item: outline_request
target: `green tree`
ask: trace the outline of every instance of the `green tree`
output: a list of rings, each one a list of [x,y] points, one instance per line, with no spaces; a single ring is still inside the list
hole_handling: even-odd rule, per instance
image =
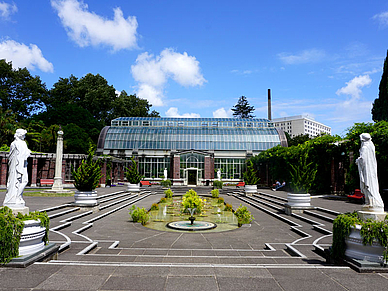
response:
[[[305,143],[307,141],[311,140],[310,136],[307,134],[301,134],[289,139],[288,140],[288,146],[296,146],[296,145]]]
[[[100,132],[103,127],[103,124],[93,117],[89,111],[82,107],[76,104],[72,104],[64,103],[53,108],[49,108],[44,112],[34,117],[35,120],[40,120],[44,122],[46,126],[50,126],[55,124],[64,126],[70,124],[74,124],[86,131],[90,137],[96,143]]]
[[[78,154],[87,153],[89,146],[89,144],[93,143],[93,142],[90,137],[84,129],[76,125],[77,124],[70,123],[63,127],[64,137],[63,135],[64,141],[64,150],[68,153],[76,153]]]
[[[7,63],[5,60],[0,60],[0,106],[4,111],[11,110],[16,116],[16,120],[20,121],[42,110],[43,106],[43,100],[47,94],[47,90],[45,85],[38,76],[32,77],[26,68],[20,69],[13,69],[11,61]]]
[[[357,166],[354,161],[359,157],[359,151],[361,146],[360,135],[362,133],[369,133],[375,146],[380,191],[388,188],[388,180],[385,178],[388,177],[388,122],[383,120],[375,123],[358,123],[354,124],[354,126],[350,128],[346,137],[348,141],[346,145],[349,151],[353,153],[353,162],[350,166],[348,178],[348,183],[352,185],[353,189],[359,187],[359,175]]]
[[[149,112],[152,106],[147,100],[137,97],[136,94],[132,95],[128,95],[124,89],[119,96],[115,98],[112,104],[112,110],[109,116],[110,120],[120,117],[160,117],[159,113],[155,111]]]
[[[98,121],[105,125],[109,123],[108,116],[112,108],[113,101],[115,100],[116,96],[115,88],[108,84],[107,80],[98,74],[96,76],[90,73],[79,80],[72,75],[68,78],[61,78],[58,82],[54,84],[52,89],[50,90],[49,95],[45,100],[45,104],[47,108],[56,109],[61,108],[62,105],[67,104],[71,104],[76,105],[85,109]]]
[[[381,80],[379,87],[379,97],[375,99],[375,100],[372,107],[372,119],[375,121],[379,121],[383,120],[388,121],[388,49],[387,52],[387,56],[385,59],[383,68],[383,72]]]
[[[16,119],[16,115],[10,110],[5,110],[4,111],[2,107],[0,107],[0,147],[3,145],[10,145],[10,144],[13,140],[13,136],[16,130],[17,124]]]
[[[251,114],[255,110],[253,106],[250,106],[245,96],[241,96],[238,101],[236,105],[231,109],[233,112],[233,116],[239,118],[254,118],[255,116]]]

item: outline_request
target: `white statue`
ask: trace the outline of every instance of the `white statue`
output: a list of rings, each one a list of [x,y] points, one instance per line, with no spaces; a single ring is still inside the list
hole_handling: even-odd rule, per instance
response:
[[[379,188],[377,172],[377,164],[375,154],[375,147],[371,139],[370,134],[366,133],[362,133],[360,137],[362,144],[360,150],[360,157],[355,161],[358,166],[360,181],[360,185],[361,191],[365,196],[365,204],[364,208],[369,211],[380,212],[384,212],[384,204],[379,193]]]
[[[7,183],[7,190],[3,204],[5,206],[12,208],[25,208],[25,202],[22,195],[25,187],[28,183],[27,162],[27,158],[30,156],[31,152],[28,148],[26,142],[24,141],[27,131],[23,129],[17,129],[15,135],[14,134],[15,139],[10,146],[10,150],[8,159],[9,171]]]
[[[219,168],[217,171],[217,178],[220,182],[221,180],[221,171]]]
[[[168,168],[165,168],[164,171],[164,180],[167,180],[167,174],[168,176],[167,169]]]

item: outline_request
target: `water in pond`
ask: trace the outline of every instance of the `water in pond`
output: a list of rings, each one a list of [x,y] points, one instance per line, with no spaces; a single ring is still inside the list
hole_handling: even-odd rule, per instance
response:
[[[225,206],[224,203],[218,203],[218,199],[209,197],[201,197],[204,201],[204,206],[201,214],[195,214],[196,221],[204,221],[217,224],[217,227],[209,230],[204,230],[199,232],[219,232],[231,230],[238,228],[236,215],[234,215],[232,211],[224,211]],[[182,214],[181,208],[182,196],[173,196],[175,197],[166,199],[166,203],[159,203],[159,210],[152,210],[149,212],[150,216],[149,222],[146,227],[158,230],[165,231],[181,232],[180,230],[176,230],[169,228],[166,226],[169,222],[186,220],[189,221],[189,214],[187,213]]]

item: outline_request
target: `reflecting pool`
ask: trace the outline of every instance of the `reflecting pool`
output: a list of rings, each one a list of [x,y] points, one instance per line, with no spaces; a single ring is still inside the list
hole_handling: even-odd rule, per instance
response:
[[[145,227],[162,231],[179,232],[187,232],[183,230],[177,230],[167,227],[168,223],[176,221],[189,221],[190,213],[182,213],[182,196],[173,196],[173,198],[166,198],[164,202],[158,202],[159,210],[149,210],[150,218],[149,223]],[[201,199],[205,202],[201,214],[195,214],[196,221],[204,221],[214,223],[218,226],[212,229],[207,230],[195,231],[196,232],[219,232],[231,230],[238,228],[237,219],[233,212],[224,210],[225,206],[224,203],[217,198],[206,197],[202,196]]]

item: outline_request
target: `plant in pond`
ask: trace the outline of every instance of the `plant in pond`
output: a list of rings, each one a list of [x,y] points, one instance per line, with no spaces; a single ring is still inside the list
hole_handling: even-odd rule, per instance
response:
[[[153,203],[151,207],[151,210],[159,210],[159,205],[157,203]]]
[[[203,206],[203,201],[193,189],[191,189],[183,196],[182,201],[183,212],[187,212],[188,207],[189,208],[193,209],[196,208],[196,213],[200,214],[202,210]]]
[[[219,190],[217,189],[213,189],[212,191],[211,189],[212,198],[218,198],[219,196]]]
[[[131,215],[133,222],[141,222],[142,226],[143,225],[147,224],[149,219],[149,215],[146,209],[144,208],[140,208],[133,205],[132,208],[130,208],[129,214]]]
[[[217,201],[219,205],[220,204],[223,204],[224,202],[224,198],[223,197],[219,197]]]
[[[227,203],[225,206],[224,211],[232,211],[232,205]]]
[[[172,198],[173,194],[173,193],[171,189],[168,189],[164,191],[165,197],[166,198]]]
[[[236,215],[238,221],[238,225],[239,227],[243,225],[241,224],[247,224],[251,222],[254,218],[251,213],[247,208],[246,206],[242,206],[240,203],[240,207],[236,209],[237,210],[233,213]]]
[[[220,224],[224,224],[228,223],[228,221],[220,220],[216,220],[215,223]]]

